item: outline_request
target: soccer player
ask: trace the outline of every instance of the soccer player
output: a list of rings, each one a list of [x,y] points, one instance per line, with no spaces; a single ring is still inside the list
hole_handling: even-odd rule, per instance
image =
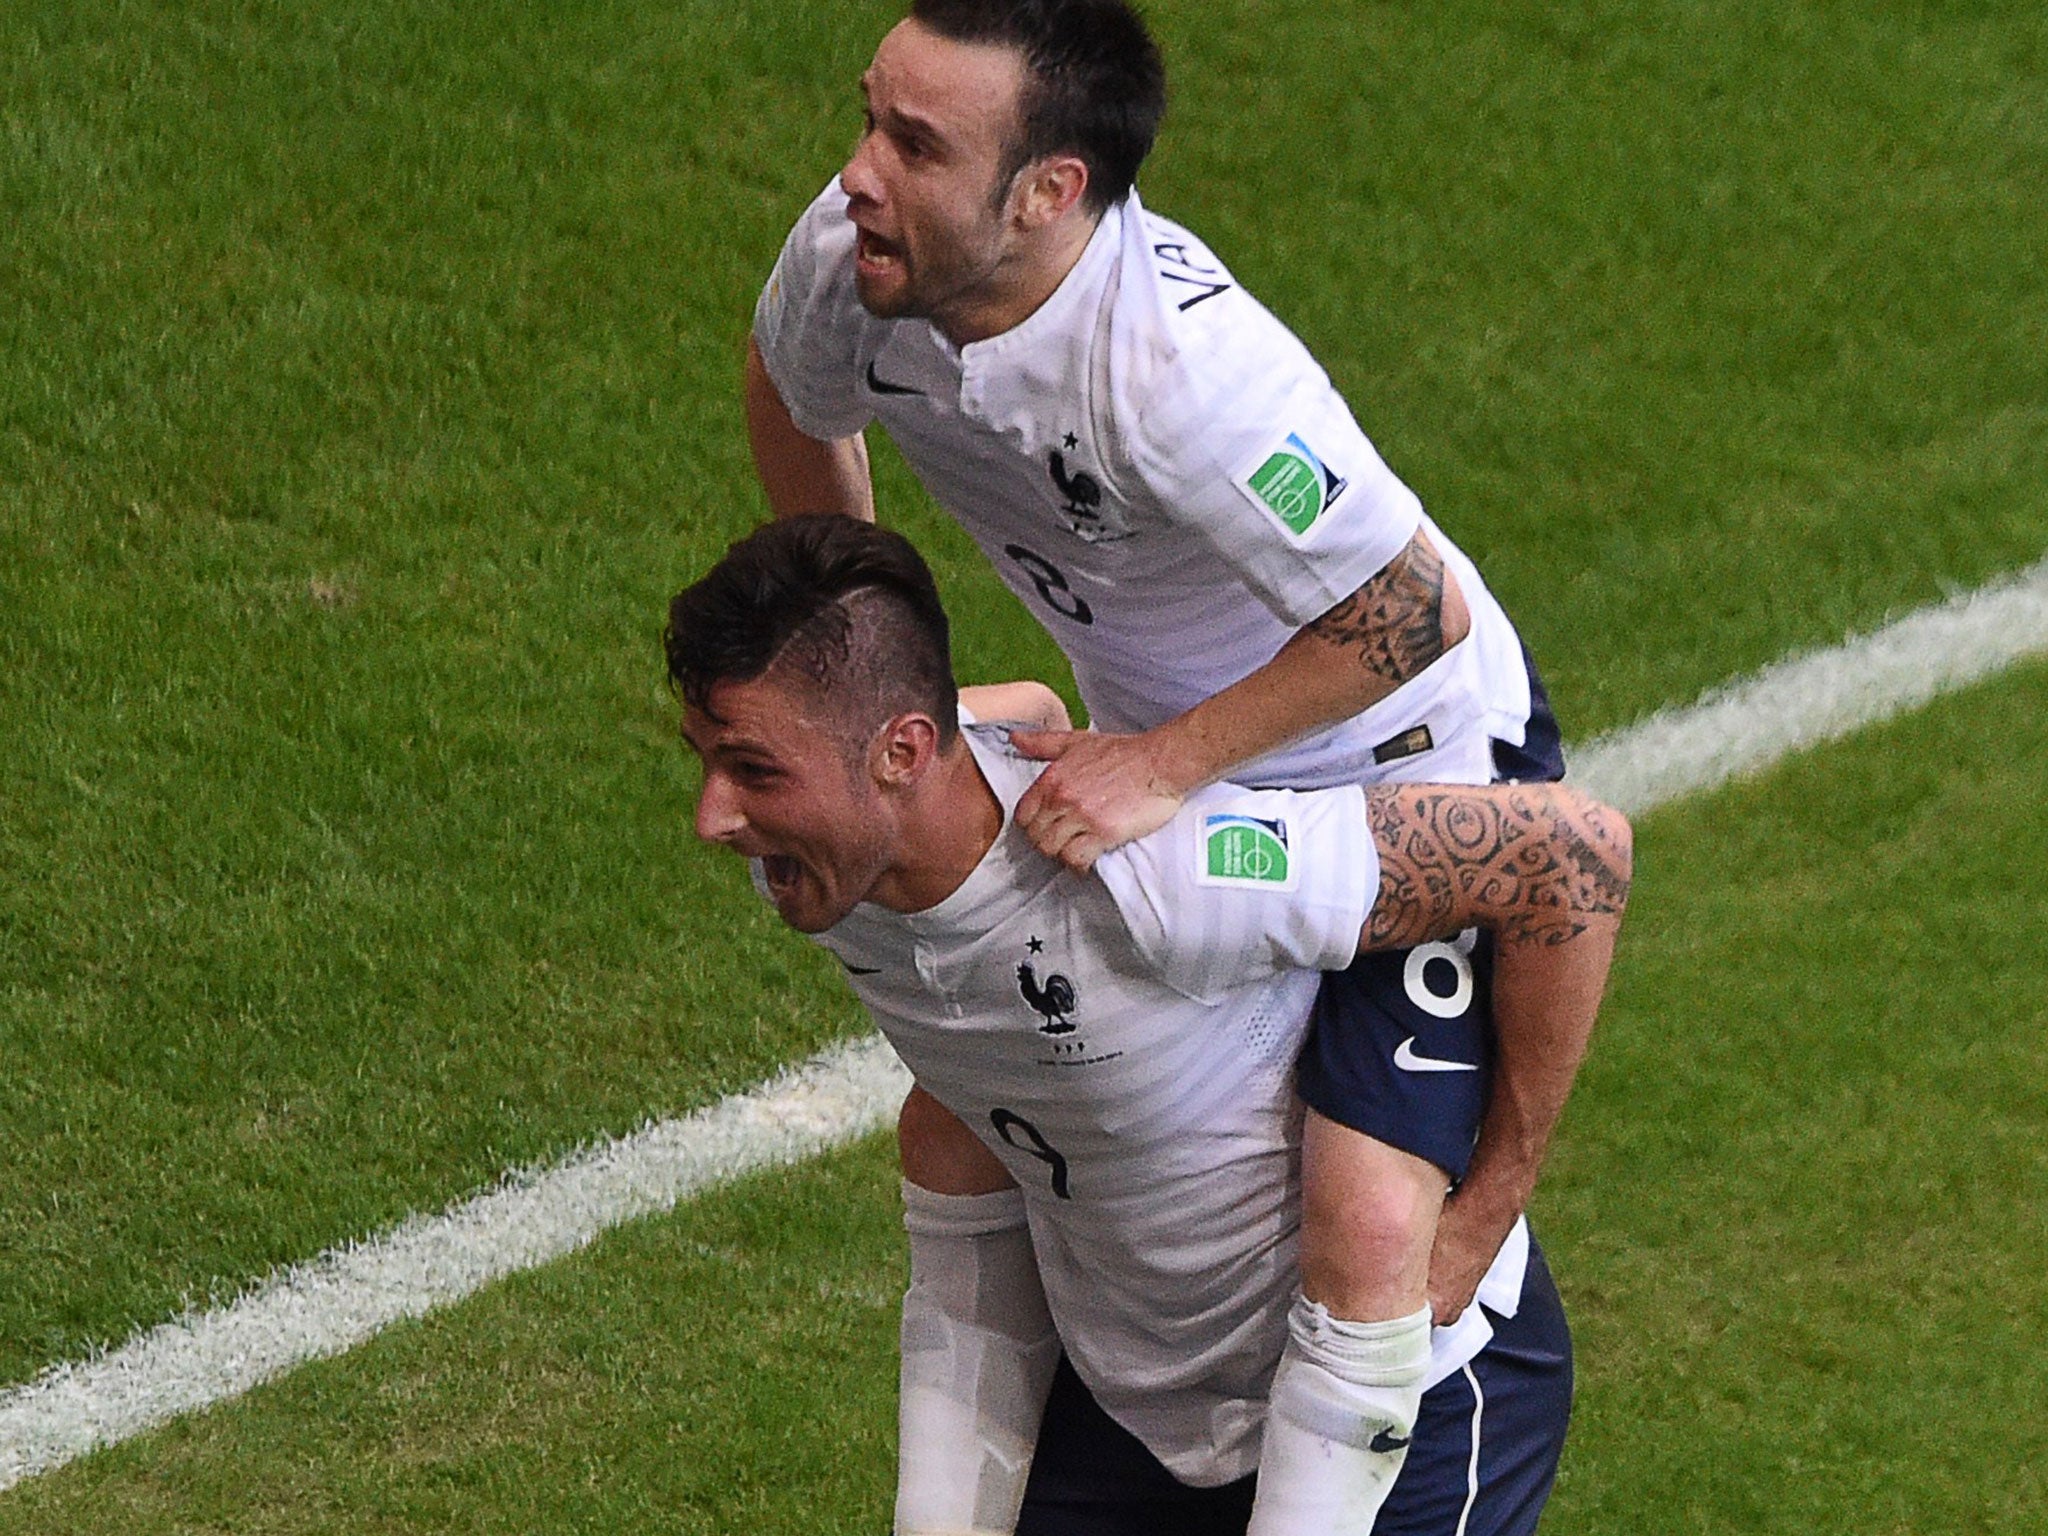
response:
[[[786,921],[830,950],[922,1087],[943,1125],[973,1132],[923,1168],[921,1138],[907,1138],[904,1194],[913,1261],[902,1336],[899,1536],[1016,1531],[1025,1536],[1522,1532],[1532,1530],[1554,1473],[1569,1407],[1570,1367],[1561,1309],[1534,1244],[1509,1245],[1458,1329],[1431,1331],[1425,1280],[1444,1185],[1470,1148],[1472,1126],[1448,1127],[1386,1067],[1373,1150],[1379,1312],[1362,1322],[1298,1294],[1302,1135],[1292,1071],[1324,969],[1387,946],[1459,946],[1472,924],[1491,929],[1497,1006],[1543,1013],[1570,1046],[1548,1065],[1563,1095],[1593,1023],[1630,878],[1629,830],[1618,815],[1559,785],[1355,786],[1310,793],[1208,786],[1156,831],[1102,857],[1081,880],[1029,843],[1014,813],[1044,766],[1015,752],[1004,728],[958,722],[946,623],[927,568],[901,537],[846,517],[771,522],[671,604],[667,656],[704,774],[696,830],[753,861],[758,885]],[[1058,1393],[1055,1368],[1087,1388]]]
[[[873,513],[863,428],[878,420],[939,504],[960,521],[1070,659],[1094,732],[1018,735],[1024,753],[1056,759],[1017,806],[1017,820],[1038,847],[1082,871],[1105,849],[1159,826],[1192,790],[1217,780],[1301,788],[1380,782],[1559,778],[1563,768],[1554,721],[1514,629],[1474,568],[1387,468],[1313,358],[1196,237],[1144,207],[1132,185],[1164,107],[1164,71],[1151,38],[1123,0],[916,0],[862,76],[866,127],[850,160],[794,226],[756,307],[745,393],[754,458],[774,511]],[[1515,1049],[1504,1049],[1477,1154],[1441,1225],[1430,1293],[1440,1322],[1456,1320],[1528,1202],[1545,1111]],[[1303,1067],[1312,1175],[1306,1283],[1316,1299],[1355,1310],[1371,1287],[1343,1191],[1369,1182],[1349,1130],[1362,1131],[1359,1029],[1317,1029]],[[1487,997],[1466,983],[1485,956],[1458,954],[1455,966],[1381,958],[1330,981],[1332,1015],[1403,1023],[1404,1068],[1454,1096],[1471,1087],[1474,1060],[1420,1048],[1448,1005],[1483,1016]]]

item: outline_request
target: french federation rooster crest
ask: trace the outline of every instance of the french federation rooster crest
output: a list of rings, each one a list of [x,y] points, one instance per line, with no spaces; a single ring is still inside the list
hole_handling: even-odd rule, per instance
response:
[[[1066,1017],[1078,1007],[1074,985],[1066,976],[1057,973],[1049,974],[1041,985],[1031,961],[1027,960],[1016,967],[1019,990],[1024,1001],[1043,1019],[1038,1030],[1051,1037],[1073,1033],[1077,1026]],[[1035,937],[1029,943],[1030,952],[1036,954],[1043,950],[1043,941]]]
[[[1101,485],[1093,476],[1083,471],[1068,472],[1062,452],[1056,449],[1050,454],[1049,469],[1056,488],[1067,502],[1066,513],[1071,518],[1087,521],[1097,520],[1103,496]],[[1074,446],[1074,438],[1070,435],[1066,440],[1069,446]]]

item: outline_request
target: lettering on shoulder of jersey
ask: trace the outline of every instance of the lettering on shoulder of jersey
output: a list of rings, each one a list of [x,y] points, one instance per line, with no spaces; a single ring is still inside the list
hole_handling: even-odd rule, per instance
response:
[[[1165,291],[1179,311],[1184,313],[1211,299],[1230,292],[1234,285],[1229,276],[1206,250],[1185,237],[1175,238],[1167,234],[1165,228],[1147,215],[1152,225],[1153,245],[1160,277],[1173,286]]]
[[[1296,540],[1304,539],[1346,489],[1349,482],[1332,470],[1298,433],[1288,432],[1281,441],[1260,457],[1235,483],[1258,505],[1274,516]]]
[[[1285,818],[1263,818],[1240,813],[1214,813],[1203,816],[1197,847],[1196,881],[1200,885],[1282,891],[1293,891],[1299,882]]]

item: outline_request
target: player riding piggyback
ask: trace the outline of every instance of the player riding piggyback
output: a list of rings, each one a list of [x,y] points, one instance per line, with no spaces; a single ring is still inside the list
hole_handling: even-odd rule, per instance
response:
[[[928,320],[877,318],[862,305],[853,278],[858,233],[836,178],[795,226],[757,307],[754,336],[764,365],[799,429],[818,439],[844,439],[879,420],[934,498],[970,532],[1002,577],[1062,645],[1097,729],[1133,733],[1163,724],[1242,679],[1305,626],[1332,611],[1424,534],[1462,594],[1470,632],[1373,706],[1230,770],[1235,782],[1312,787],[1390,779],[1474,781],[1494,774],[1493,743],[1523,748],[1533,703],[1530,671],[1512,625],[1468,558],[1428,519],[1415,495],[1388,468],[1308,350],[1191,234],[1143,207],[1135,190],[1103,214],[1079,261],[1044,305],[1012,330],[960,347]],[[1550,776],[1549,739],[1507,759],[1518,777]]]

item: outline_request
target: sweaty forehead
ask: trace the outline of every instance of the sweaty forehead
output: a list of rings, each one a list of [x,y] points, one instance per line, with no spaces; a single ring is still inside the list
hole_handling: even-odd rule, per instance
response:
[[[883,39],[862,82],[877,113],[889,110],[956,134],[1005,134],[1013,120],[1025,70],[1020,51],[1001,44],[966,43],[945,38],[914,19],[905,19]]]

